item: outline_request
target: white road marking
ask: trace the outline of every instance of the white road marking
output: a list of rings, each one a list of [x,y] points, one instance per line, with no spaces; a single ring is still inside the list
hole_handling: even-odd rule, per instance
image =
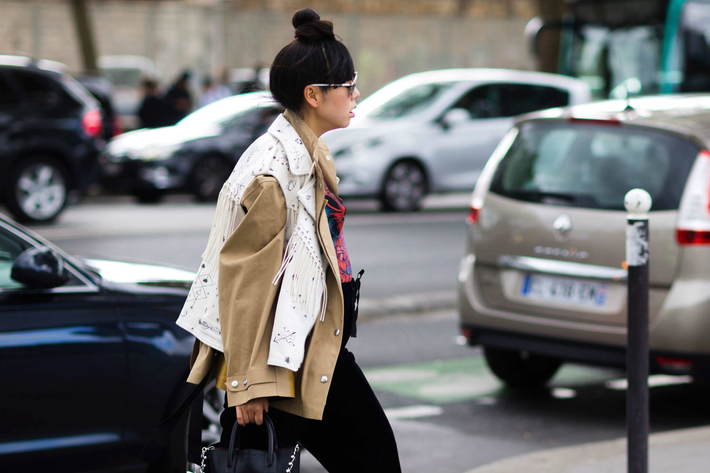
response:
[[[570,399],[576,397],[577,394],[575,390],[566,388],[553,388],[551,392],[552,397],[559,399]]]
[[[393,408],[385,409],[385,413],[390,421],[391,420],[412,419],[426,417],[438,416],[443,413],[443,409],[439,406],[423,405],[417,405],[413,406],[410,406],[398,408]]]
[[[493,405],[497,404],[498,400],[494,397],[484,397],[476,399],[476,403],[480,405],[492,406]]]
[[[654,387],[674,385],[685,384],[691,383],[693,380],[692,376],[682,376],[660,375],[653,375],[648,377],[648,383],[649,387]],[[609,389],[622,391],[627,389],[628,383],[626,379],[619,379],[615,380],[606,381],[605,386]]]

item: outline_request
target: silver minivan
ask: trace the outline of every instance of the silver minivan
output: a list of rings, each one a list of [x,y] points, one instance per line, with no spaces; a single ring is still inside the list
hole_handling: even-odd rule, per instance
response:
[[[700,376],[710,374],[710,151],[710,95],[646,97],[624,101],[608,101],[545,111],[520,118],[491,156],[474,190],[468,221],[467,249],[458,274],[460,325],[470,345],[482,345],[490,369],[511,387],[539,386],[551,378],[564,361],[623,367],[625,363],[627,303],[625,248],[626,211],[622,202],[627,191],[643,187],[654,198],[650,216],[650,342],[652,371]]]

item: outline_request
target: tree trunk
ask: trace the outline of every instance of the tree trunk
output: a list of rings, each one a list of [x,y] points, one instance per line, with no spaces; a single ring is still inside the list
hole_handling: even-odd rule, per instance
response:
[[[545,72],[549,72],[554,73],[558,72],[558,67],[560,44],[560,38],[561,28],[555,27],[541,29],[538,41],[539,52],[538,61],[538,70]],[[544,23],[551,22],[560,22],[563,18],[565,11],[565,0],[538,0],[540,16]]]
[[[92,24],[87,5],[87,0],[69,0],[71,6],[81,52],[84,73],[97,73],[98,71],[96,50]]]

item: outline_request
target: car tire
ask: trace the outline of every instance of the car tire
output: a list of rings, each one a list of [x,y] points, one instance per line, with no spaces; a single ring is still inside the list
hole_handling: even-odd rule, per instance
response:
[[[175,427],[170,436],[169,442],[158,458],[152,461],[148,466],[144,473],[185,473],[188,469],[189,465],[187,459],[187,441],[189,414],[189,409],[184,414]]]
[[[221,156],[217,155],[208,155],[197,162],[193,168],[191,175],[191,190],[198,201],[208,202],[209,201],[216,201],[224,183],[228,178],[232,172],[233,166],[228,160]]]
[[[385,177],[382,188],[380,198],[382,209],[386,211],[403,212],[414,211],[419,210],[423,199],[427,191],[427,181],[425,172],[420,164],[413,160],[403,160],[394,164],[388,171]]]
[[[187,438],[189,414],[186,412],[174,429],[169,443],[158,459],[150,463],[146,473],[167,473],[193,471],[199,471],[199,465],[192,464],[187,462]],[[212,380],[205,386],[204,390],[202,420],[202,430],[201,437],[203,448],[220,441],[222,430],[220,422],[220,416],[224,408],[224,391],[219,390],[216,386],[216,381]]]
[[[134,189],[132,193],[139,203],[144,204],[152,204],[159,203],[162,199],[164,195],[163,191],[159,189],[146,188],[144,189]]]
[[[18,221],[33,223],[46,223],[52,221],[59,215],[66,205],[68,196],[68,174],[64,166],[54,158],[43,156],[32,156],[21,160],[14,168],[10,175],[5,193],[5,201],[8,208]]]
[[[554,376],[562,364],[562,361],[544,356],[529,354],[525,352],[488,347],[484,347],[485,360],[493,374],[501,380],[509,387],[515,389],[533,389],[541,387]]]

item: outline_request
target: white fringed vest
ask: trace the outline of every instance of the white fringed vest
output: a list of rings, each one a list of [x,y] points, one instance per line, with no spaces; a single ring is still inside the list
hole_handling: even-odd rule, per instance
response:
[[[266,133],[252,144],[241,157],[220,193],[210,237],[199,269],[177,323],[207,345],[223,352],[219,319],[218,280],[219,255],[221,248],[245,215],[240,203],[243,193],[257,175],[275,176],[283,192],[287,208],[286,236],[283,261],[279,271],[274,277],[273,285],[282,283],[278,297],[273,332],[271,338],[268,364],[296,371],[300,368],[304,357],[306,339],[319,316],[324,321],[327,300],[325,274],[326,261],[317,236],[316,199],[314,163],[298,134],[283,115],[279,115]]]

